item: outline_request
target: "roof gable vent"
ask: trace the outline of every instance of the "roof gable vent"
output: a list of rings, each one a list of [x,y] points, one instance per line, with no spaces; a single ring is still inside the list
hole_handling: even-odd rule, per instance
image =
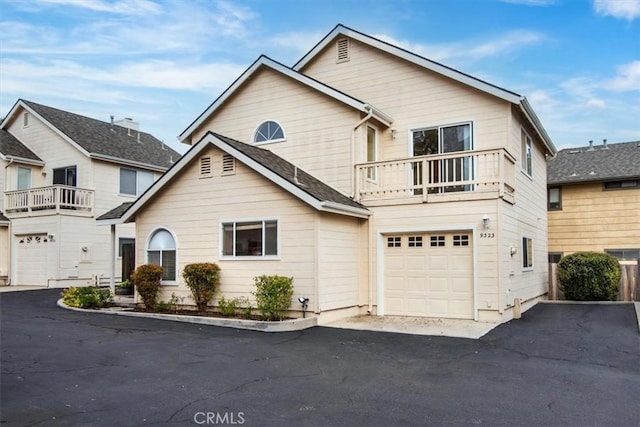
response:
[[[228,154],[224,154],[222,158],[222,174],[225,175],[231,175],[235,173],[235,161],[234,157]]]
[[[203,176],[211,176],[211,171],[212,173],[211,166],[211,156],[205,156],[207,157],[202,157],[200,160],[200,175]]]
[[[345,62],[349,61],[350,57],[350,46],[349,39],[345,38],[337,41],[337,58],[336,62],[338,63]]]

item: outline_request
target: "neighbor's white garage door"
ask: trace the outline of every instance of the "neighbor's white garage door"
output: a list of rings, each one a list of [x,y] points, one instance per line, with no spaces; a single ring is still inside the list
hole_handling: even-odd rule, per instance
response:
[[[49,243],[46,234],[33,234],[35,235],[15,236],[17,249],[16,264],[16,285],[30,285],[47,286],[47,266],[49,247]]]
[[[385,236],[384,279],[384,315],[395,315],[473,319],[473,265],[472,234],[463,232],[449,233],[394,235]]]

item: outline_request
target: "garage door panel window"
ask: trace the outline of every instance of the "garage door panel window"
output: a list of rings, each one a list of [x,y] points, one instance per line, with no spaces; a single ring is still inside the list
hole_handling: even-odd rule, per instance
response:
[[[454,235],[453,238],[453,246],[469,246],[469,235]]]
[[[422,247],[423,245],[423,240],[422,236],[409,236],[408,239],[408,246],[411,247]]]
[[[147,250],[147,260],[149,264],[153,264],[160,265],[163,269],[162,282],[174,282],[176,279],[176,244],[173,236],[167,229],[160,229],[155,231],[149,242]]]
[[[439,236],[430,236],[430,246],[433,247],[445,247],[445,238],[444,234]]]
[[[401,237],[395,236],[391,237],[388,237],[387,240],[387,247],[392,248],[402,247],[401,246]]]

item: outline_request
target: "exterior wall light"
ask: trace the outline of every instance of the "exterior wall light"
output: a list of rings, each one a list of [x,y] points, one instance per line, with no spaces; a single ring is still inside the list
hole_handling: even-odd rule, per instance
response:
[[[482,219],[483,225],[483,226],[485,230],[489,228],[490,220],[489,216],[488,215],[484,215]]]
[[[309,300],[309,298],[305,297],[299,297],[298,300],[302,305],[303,314],[303,318],[305,318]]]

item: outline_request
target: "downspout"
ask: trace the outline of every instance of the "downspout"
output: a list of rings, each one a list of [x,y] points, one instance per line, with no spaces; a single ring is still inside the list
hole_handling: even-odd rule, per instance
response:
[[[14,241],[12,233],[12,225],[11,220],[7,229],[8,237],[8,260],[7,283],[10,286],[12,282],[12,276],[14,268],[13,251],[14,253]],[[6,189],[8,174],[8,168],[14,161],[12,156],[9,161],[5,167],[4,174],[4,187],[6,191]],[[4,203],[4,193],[3,196],[3,207],[2,205],[3,210],[7,208]]]
[[[356,146],[356,133],[360,126],[369,120],[370,120],[373,115],[373,108],[368,104],[363,107],[369,112],[366,116],[357,122],[352,131],[352,169],[351,173],[352,185],[352,197],[355,199],[357,191],[356,184],[356,171],[355,166],[357,153]],[[368,313],[372,314],[373,298],[373,289],[372,285],[373,273],[373,263],[372,232],[371,220],[369,217],[367,220],[368,248],[368,254],[367,252],[368,261]]]
[[[352,147],[351,154],[351,162],[352,166],[351,170],[352,192],[352,196],[355,200],[356,194],[356,183],[355,174],[356,152],[356,132],[361,125],[370,119],[373,115],[373,108],[367,104],[363,107],[369,112],[366,116],[357,122],[352,131],[352,139],[351,143]]]

